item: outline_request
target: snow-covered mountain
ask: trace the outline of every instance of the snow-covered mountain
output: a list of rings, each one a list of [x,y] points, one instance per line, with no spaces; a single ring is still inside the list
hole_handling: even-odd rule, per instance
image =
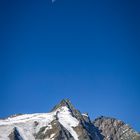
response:
[[[92,122],[87,114],[82,114],[77,110],[74,107],[70,102],[69,100],[62,100],[58,105],[53,108],[51,112],[47,113],[26,114],[22,115],[16,115],[0,120],[0,140],[140,140],[140,135],[127,125],[126,126],[123,122],[110,118],[102,117],[98,118]]]

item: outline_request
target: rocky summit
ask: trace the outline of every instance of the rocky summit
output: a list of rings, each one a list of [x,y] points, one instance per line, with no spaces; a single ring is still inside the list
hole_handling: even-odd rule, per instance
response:
[[[133,130],[130,126],[119,120],[113,118],[103,117],[103,116],[96,119],[94,121],[90,120],[90,117],[86,114],[82,114],[73,106],[69,100],[62,100],[59,104],[54,107],[49,113],[24,114],[13,115],[7,118],[3,119],[0,120],[0,140],[140,140],[140,134]]]

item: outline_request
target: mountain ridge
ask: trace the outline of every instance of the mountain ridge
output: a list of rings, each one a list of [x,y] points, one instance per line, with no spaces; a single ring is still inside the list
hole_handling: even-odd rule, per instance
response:
[[[0,121],[0,140],[140,140],[140,134],[132,129],[130,126],[121,121],[114,118],[101,116],[92,121],[88,115],[89,114],[81,114],[81,112],[74,107],[71,102],[67,99],[63,99],[60,103],[55,106],[49,113],[45,113],[25,114],[20,114],[9,116],[8,118],[2,119]]]

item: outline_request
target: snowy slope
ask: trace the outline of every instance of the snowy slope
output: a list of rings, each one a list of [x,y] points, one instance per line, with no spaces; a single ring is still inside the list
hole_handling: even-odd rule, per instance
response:
[[[64,128],[68,130],[70,134],[74,137],[75,140],[78,140],[78,136],[75,131],[74,131],[72,127],[76,127],[79,123],[79,121],[71,115],[70,109],[65,106],[66,107],[62,107],[50,113],[45,113],[29,114],[21,115],[16,117],[10,118],[10,117],[4,120],[0,120],[0,140],[9,140],[8,136],[9,136],[13,129],[16,127],[18,131],[19,132],[21,137],[25,140],[34,140],[34,134],[39,132],[40,128],[47,126],[50,126],[46,128],[48,129],[51,128],[50,123],[57,118],[60,123],[61,124],[62,124]],[[36,127],[35,123],[39,123],[38,124]]]

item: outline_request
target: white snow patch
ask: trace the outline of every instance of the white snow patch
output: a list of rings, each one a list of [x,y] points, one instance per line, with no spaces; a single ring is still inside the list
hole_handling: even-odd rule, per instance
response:
[[[55,135],[56,134],[51,134],[50,138],[53,138]]]
[[[90,117],[86,114],[84,113],[81,115],[88,117]]]
[[[78,126],[79,122],[78,120],[71,115],[71,113],[67,107],[62,107],[59,111],[58,109],[59,113],[58,111],[58,117],[59,121],[70,133],[74,138],[76,140],[78,140],[78,135],[77,134],[72,127],[74,127]]]

